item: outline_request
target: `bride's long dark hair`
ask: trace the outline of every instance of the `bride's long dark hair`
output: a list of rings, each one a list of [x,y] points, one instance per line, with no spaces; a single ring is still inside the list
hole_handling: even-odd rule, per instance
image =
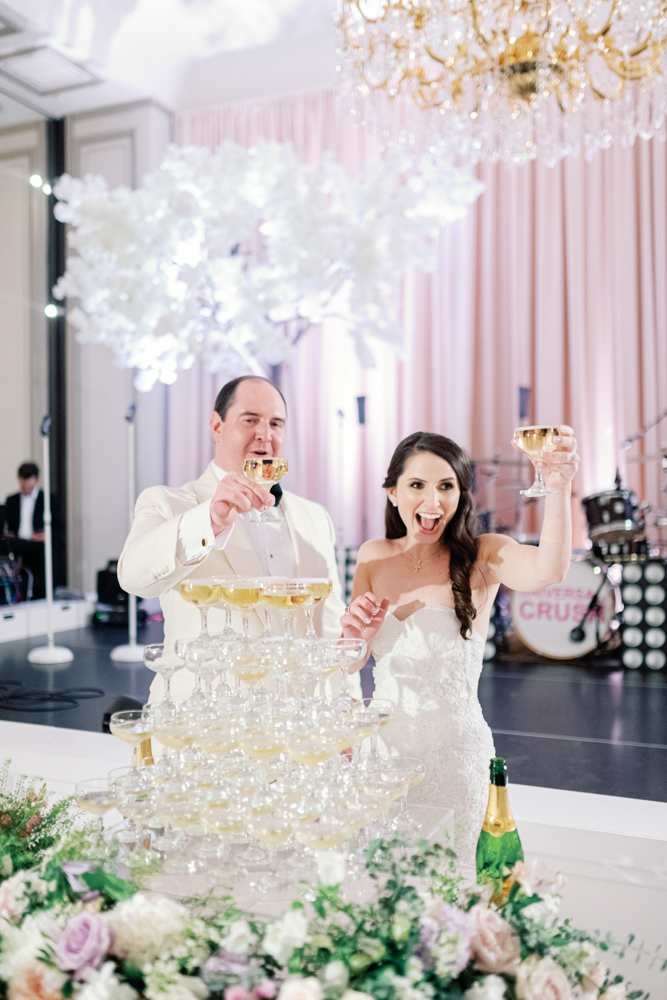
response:
[[[441,544],[448,549],[450,558],[449,571],[452,587],[456,614],[460,624],[460,632],[464,639],[469,638],[476,612],[472,599],[470,579],[478,552],[477,534],[479,529],[472,496],[473,470],[469,460],[461,448],[453,441],[441,435],[424,432],[416,432],[405,438],[396,448],[389,465],[383,488],[395,487],[408,459],[417,452],[429,452],[447,461],[455,472],[461,494],[456,512],[441,536]],[[404,537],[408,531],[397,509],[388,499],[385,514],[385,536],[389,539]]]

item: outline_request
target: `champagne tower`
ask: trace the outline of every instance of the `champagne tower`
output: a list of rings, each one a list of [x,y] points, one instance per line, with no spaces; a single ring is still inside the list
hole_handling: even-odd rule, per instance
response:
[[[524,859],[523,850],[509,802],[507,786],[507,765],[503,758],[496,757],[490,760],[490,781],[488,806],[478,841],[476,855],[477,881],[482,882],[494,881],[502,883],[502,896],[508,896],[512,882],[504,877],[505,869]]]

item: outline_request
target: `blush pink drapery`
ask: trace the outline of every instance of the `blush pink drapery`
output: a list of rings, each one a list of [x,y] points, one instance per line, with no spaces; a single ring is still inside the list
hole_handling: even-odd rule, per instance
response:
[[[575,546],[584,544],[585,531],[579,498],[612,486],[617,465],[626,483],[657,508],[665,505],[658,454],[659,442],[667,440],[667,421],[626,452],[619,443],[667,406],[667,161],[665,144],[654,140],[626,149],[617,144],[588,162],[570,157],[552,170],[534,163],[518,168],[482,165],[478,174],[488,187],[464,220],[450,225],[440,235],[437,269],[431,276],[413,270],[405,275],[401,310],[407,335],[402,359],[378,343],[375,369],[361,370],[345,330],[335,320],[307,333],[282,376],[289,409],[287,455],[291,462],[289,489],[323,503],[332,514],[341,546],[383,534],[384,497],[380,486],[394,445],[413,430],[433,430],[456,439],[475,459],[516,459],[509,442],[518,420],[518,387],[531,387],[530,423],[572,423],[579,439],[582,462],[575,489]],[[297,93],[178,113],[176,121],[177,143],[216,146],[224,139],[250,145],[259,138],[293,142],[299,157],[314,164],[328,150],[352,173],[361,168],[374,145],[363,129],[354,129],[331,91]],[[169,388],[169,482],[175,485],[197,476],[212,454],[206,423],[223,376],[209,375],[196,365]],[[496,508],[499,522],[535,528],[534,513],[519,507],[518,483],[527,483],[530,471],[517,465],[479,465],[480,505]],[[357,397],[365,396],[366,425],[359,426]]]

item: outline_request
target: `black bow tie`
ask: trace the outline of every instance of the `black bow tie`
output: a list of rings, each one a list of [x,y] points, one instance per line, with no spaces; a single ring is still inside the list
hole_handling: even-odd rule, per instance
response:
[[[283,493],[282,488],[278,482],[271,487],[270,492],[275,498],[275,503],[274,507],[277,508],[281,501]]]

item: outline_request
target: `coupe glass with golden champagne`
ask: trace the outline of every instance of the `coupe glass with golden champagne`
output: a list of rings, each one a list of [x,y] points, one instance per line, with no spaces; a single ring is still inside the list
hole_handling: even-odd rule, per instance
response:
[[[211,606],[218,603],[222,600],[222,588],[218,578],[191,578],[180,583],[180,595],[187,601],[194,604],[198,607],[201,617],[201,630],[197,640],[201,643],[209,643],[213,640],[208,631],[208,611]]]
[[[293,632],[293,616],[298,609],[313,606],[315,601],[309,586],[297,580],[284,583],[266,585],[263,589],[262,599],[265,604],[281,612],[285,626],[285,634],[288,638],[292,638]]]
[[[298,582],[309,587],[313,598],[313,605],[304,608],[307,621],[307,625],[305,638],[314,640],[318,638],[314,626],[314,609],[321,601],[325,601],[330,595],[332,591],[332,580],[328,578],[299,578]]]
[[[257,457],[244,460],[244,473],[248,479],[268,489],[274,484],[284,478],[288,471],[288,461],[283,458],[261,458]],[[271,522],[274,518],[268,514],[269,506],[260,512],[258,520],[264,522]]]
[[[243,635],[245,639],[249,639],[249,613],[259,605],[262,600],[263,589],[265,584],[264,580],[244,577],[236,577],[222,580],[222,599],[229,605],[242,610]]]
[[[521,494],[530,497],[540,497],[548,495],[554,495],[558,492],[550,488],[545,482],[541,471],[536,464],[540,459],[543,452],[551,452],[556,450],[557,444],[554,439],[559,436],[559,428],[555,426],[529,426],[517,428],[514,433],[514,442],[528,457],[535,467],[535,481],[529,489],[520,491]]]

